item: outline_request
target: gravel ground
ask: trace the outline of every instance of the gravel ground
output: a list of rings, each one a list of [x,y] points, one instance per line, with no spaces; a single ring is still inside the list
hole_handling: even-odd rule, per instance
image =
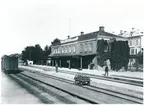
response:
[[[35,96],[29,93],[26,89],[22,87],[14,81],[12,80],[7,76],[1,72],[1,77],[2,75],[1,82],[1,104],[42,104],[42,102]]]

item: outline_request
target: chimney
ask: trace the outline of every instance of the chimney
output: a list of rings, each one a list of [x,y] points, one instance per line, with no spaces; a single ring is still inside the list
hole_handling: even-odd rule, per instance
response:
[[[81,32],[81,35],[85,34],[83,33],[85,32]]]
[[[68,40],[70,38],[69,34],[68,36]]]
[[[99,29],[99,31],[104,31],[104,26],[100,26]]]

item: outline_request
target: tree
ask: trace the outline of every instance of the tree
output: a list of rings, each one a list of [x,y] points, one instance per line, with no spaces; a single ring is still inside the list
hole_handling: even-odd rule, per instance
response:
[[[60,39],[57,38],[55,39],[50,43],[53,45],[59,45],[61,43]]]
[[[35,63],[42,64],[43,56],[43,51],[40,45],[38,44],[36,44],[35,47],[35,54],[34,52],[35,59],[37,62]]]
[[[123,67],[127,70],[129,59],[129,50],[128,41],[116,41],[112,42],[112,44],[111,49],[112,47],[111,52],[110,61],[111,65],[111,69],[116,70],[118,70],[122,68]]]
[[[34,52],[34,47],[32,46],[27,46],[22,52],[22,59],[25,63],[27,59],[28,60],[33,60],[34,57],[32,53]]]
[[[128,41],[117,41],[114,39],[112,40],[114,41],[109,44],[106,42],[108,41],[106,41],[102,39],[103,40],[98,40],[97,47],[98,59],[97,57],[98,62],[98,65],[102,67],[105,65],[105,62],[108,58],[110,61],[111,69],[114,70],[118,70],[122,68],[123,67],[124,67],[126,71],[127,71],[129,59],[129,50]],[[109,50],[105,52],[106,49],[107,49]],[[111,46],[111,51],[110,49]]]
[[[99,40],[98,39],[97,46],[97,50],[98,56],[97,61],[98,59],[98,65],[102,67],[105,66],[105,62],[109,57],[108,53],[105,53],[106,48],[107,50],[108,45],[107,41],[103,39]]]
[[[27,59],[28,60],[31,60],[35,63],[33,64],[37,64],[41,63],[42,59],[43,61],[43,51],[40,45],[38,44],[34,45],[36,46],[27,46],[22,52],[22,59],[25,63]]]
[[[139,64],[143,64],[143,51],[139,51],[137,55],[137,57]]]
[[[46,45],[43,52],[44,56],[44,60],[43,58],[44,62],[45,65],[46,63],[46,61],[48,57],[51,53],[51,47],[48,47],[48,45]]]

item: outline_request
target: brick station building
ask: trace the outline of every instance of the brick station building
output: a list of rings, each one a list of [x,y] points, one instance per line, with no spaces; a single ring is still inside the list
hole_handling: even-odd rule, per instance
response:
[[[85,32],[81,32],[79,36],[69,37],[68,35],[68,38],[64,40],[61,40],[59,44],[53,45],[51,47],[51,51],[52,51],[50,55],[49,56],[50,61],[52,66],[56,66],[55,65],[57,61],[59,67],[76,68],[78,69],[89,68],[89,65],[92,64],[93,64],[95,69],[99,68],[98,67],[97,62],[97,55],[98,57],[97,48],[97,44],[98,40],[104,39],[105,40],[109,43],[114,39],[123,41],[126,40],[125,37],[119,36],[111,33],[105,32],[104,28],[105,27],[101,26],[98,31],[85,34],[83,33]],[[107,52],[107,51],[108,50],[104,51]]]

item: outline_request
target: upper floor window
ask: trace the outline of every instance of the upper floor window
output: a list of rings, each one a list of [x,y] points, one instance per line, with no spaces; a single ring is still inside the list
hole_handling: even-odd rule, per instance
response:
[[[58,53],[58,49],[56,47],[56,55]]]
[[[83,52],[83,44],[80,44],[80,52]]]
[[[131,54],[134,54],[134,49],[131,49]]]
[[[88,51],[92,51],[92,43],[89,43],[88,46]]]
[[[52,54],[54,54],[54,49],[52,47]]]
[[[138,45],[138,38],[136,41],[136,45]]]
[[[71,52],[71,46],[68,47],[70,54]]]
[[[132,44],[132,40],[129,41],[130,47]]]
[[[76,49],[74,44],[73,47],[73,52],[76,52]]]
[[[58,48],[58,55],[60,52],[60,48]]]
[[[56,50],[54,49],[53,51],[55,55],[56,51]]]
[[[86,52],[88,48],[87,44],[85,44],[84,47],[84,51]]]
[[[64,48],[62,46],[61,50],[63,54],[64,52]]]
[[[65,53],[67,53],[67,46],[65,46]]]
[[[137,49],[135,49],[135,54],[137,54]]]

